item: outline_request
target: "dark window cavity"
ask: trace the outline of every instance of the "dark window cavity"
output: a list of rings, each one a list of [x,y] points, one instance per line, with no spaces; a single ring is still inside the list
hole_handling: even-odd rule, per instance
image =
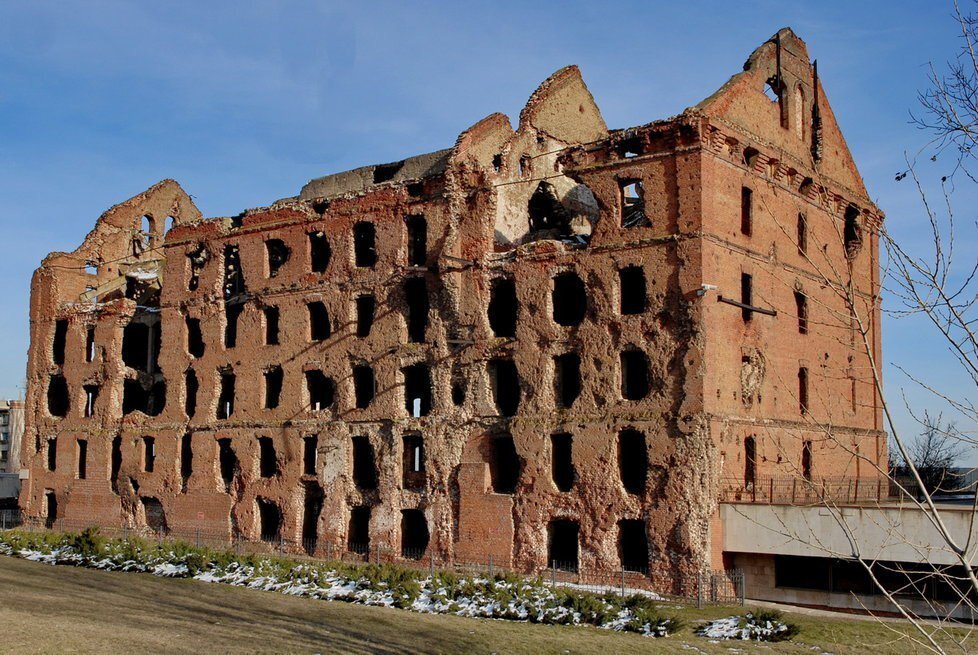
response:
[[[757,465],[756,440],[752,435],[744,439],[744,460],[745,464],[744,477],[745,488],[752,489],[756,483]]]
[[[223,289],[224,299],[228,300],[245,293],[246,288],[243,273],[241,266],[239,249],[237,245],[226,245],[224,249],[224,282]]]
[[[322,231],[309,233],[310,259],[310,265],[312,272],[321,273],[326,271],[330,261],[331,255],[331,248],[328,240],[326,236]]]
[[[57,499],[54,490],[45,490],[45,509],[46,513],[45,520],[45,527],[52,528],[56,523],[58,516],[58,508]]]
[[[370,333],[374,319],[376,305],[376,301],[374,295],[360,295],[356,299],[357,336],[363,338],[368,337]]]
[[[89,326],[86,330],[85,361],[90,362],[94,361],[95,357],[96,342],[95,341],[95,326]]]
[[[803,254],[807,253],[808,243],[807,216],[804,213],[799,213],[797,219],[797,246],[799,254]]]
[[[117,436],[113,438],[111,447],[110,476],[111,487],[114,493],[118,493],[118,481],[122,463],[122,438]]]
[[[222,438],[217,441],[218,446],[219,466],[221,478],[227,490],[230,491],[231,486],[239,469],[238,459],[232,446],[232,440],[229,438]]]
[[[377,488],[377,472],[375,462],[373,446],[366,436],[354,436],[352,440],[352,453],[353,457],[352,470],[354,483],[357,488],[364,490],[372,490]]]
[[[421,510],[415,509],[401,510],[401,556],[410,559],[421,559],[427,549],[430,537],[426,518]]]
[[[796,305],[796,310],[798,321],[798,331],[802,334],[808,334],[808,305],[807,298],[803,293],[796,291],[794,294]]]
[[[260,476],[264,478],[270,478],[275,476],[278,472],[278,466],[274,444],[273,440],[269,437],[258,437],[259,453],[259,468]]]
[[[265,371],[263,375],[264,379],[264,405],[265,409],[274,409],[278,407],[280,403],[282,389],[283,385],[284,373],[281,366],[275,366]]]
[[[402,369],[405,388],[405,406],[410,416],[419,417],[428,415],[432,408],[432,395],[430,371],[428,366],[423,363],[419,363]]]
[[[428,294],[426,280],[421,277],[413,277],[407,279],[404,284],[404,289],[406,308],[406,318],[408,333],[408,341],[415,343],[424,343],[428,323],[429,307]]]
[[[155,466],[156,451],[155,446],[155,437],[142,437],[143,451],[143,456],[142,461],[143,467],[143,471],[149,473],[154,472]]]
[[[620,478],[623,486],[628,493],[635,494],[644,494],[648,475],[648,454],[645,434],[631,428],[620,431],[618,438],[618,462]]]
[[[850,259],[854,258],[859,251],[862,245],[862,234],[861,227],[859,223],[859,209],[851,204],[846,210],[844,216],[844,244],[846,256]]]
[[[649,548],[647,531],[645,521],[637,519],[625,519],[618,522],[619,540],[619,553],[622,569],[626,571],[641,572],[647,572],[649,564]]]
[[[318,443],[318,436],[307,436],[303,438],[303,475],[317,475]]]
[[[743,235],[752,236],[753,218],[753,190],[747,187],[742,187],[741,200],[741,232]]]
[[[205,351],[205,345],[202,333],[200,319],[187,316],[185,320],[186,325],[187,343],[188,354],[196,358],[202,357]]]
[[[563,408],[570,408],[581,392],[581,377],[580,368],[581,362],[579,354],[575,352],[570,352],[555,357],[555,377],[554,381],[555,395],[558,407]]]
[[[84,385],[83,390],[85,394],[85,398],[84,417],[90,417],[94,416],[95,406],[99,393],[100,388],[96,385]]]
[[[561,203],[555,187],[547,181],[541,181],[528,201],[528,207],[529,227],[531,231],[545,230],[556,231],[558,235],[566,236],[570,234],[570,215]]]
[[[150,416],[157,416],[162,412],[165,406],[166,394],[166,388],[165,381],[161,380],[151,384],[146,385],[138,379],[126,379],[123,384],[123,398],[122,407],[124,415],[138,411]]]
[[[639,400],[645,398],[650,391],[650,378],[649,361],[647,356],[642,350],[630,349],[620,352],[621,388],[621,397],[626,400]]]
[[[580,324],[585,317],[587,306],[587,295],[584,283],[574,272],[567,272],[557,275],[554,279],[554,285],[552,293],[553,320],[558,324],[564,326],[575,326]]]
[[[188,418],[193,418],[196,413],[197,403],[197,397],[199,389],[199,382],[196,373],[193,369],[188,369],[185,374],[185,413]]]
[[[368,408],[375,395],[375,378],[373,369],[369,365],[361,364],[353,367],[352,374],[354,386],[356,408],[361,409]]]
[[[272,501],[266,498],[258,497],[256,501],[259,516],[260,528],[260,540],[268,542],[278,542],[280,538],[281,513],[277,505]]]
[[[408,434],[402,438],[402,486],[406,489],[412,490],[423,489],[425,485],[425,466],[423,440],[421,434]]]
[[[65,360],[66,343],[68,324],[68,320],[56,320],[52,344],[52,351],[53,363],[58,366],[63,365]]]
[[[556,519],[551,521],[548,526],[548,563],[552,569],[576,572],[578,568],[579,526],[577,521],[565,519]]]
[[[376,264],[377,258],[375,239],[375,227],[373,223],[369,222],[358,222],[354,227],[354,232],[353,237],[354,243],[355,265],[358,267],[372,267]]]
[[[644,190],[642,181],[635,179],[619,180],[621,209],[621,224],[623,228],[642,227],[650,227],[651,223],[645,212]]]
[[[490,296],[488,307],[488,319],[490,327],[496,337],[512,338],[516,336],[516,331],[519,307],[514,280],[507,278],[496,278],[491,281]]]
[[[403,166],[405,162],[401,161],[399,162],[389,163],[375,166],[373,172],[373,181],[375,184],[389,181],[393,179]]]
[[[742,317],[745,322],[751,321],[753,314],[752,310],[748,308],[753,306],[752,289],[752,275],[745,273],[741,273],[741,304],[747,306],[742,309]]]
[[[800,367],[798,371],[798,391],[799,409],[800,413],[804,415],[808,413],[809,409],[809,375],[807,367]]]
[[[425,266],[427,262],[427,224],[424,215],[413,215],[405,218],[407,230],[408,244],[408,264],[412,266]]]
[[[508,435],[499,435],[491,438],[489,442],[490,449],[489,458],[490,477],[494,494],[511,494],[515,493],[521,473],[522,463],[515,446],[512,436]]]
[[[142,322],[135,319],[126,325],[123,331],[122,352],[122,359],[126,366],[145,373],[155,373],[161,346],[161,336],[157,317],[156,322],[150,323]]]
[[[323,302],[315,301],[307,304],[308,314],[309,314],[310,338],[313,341],[321,341],[327,339],[331,333],[330,321],[328,312]]]
[[[164,533],[168,532],[168,526],[163,506],[159,499],[151,497],[141,497],[140,500],[142,506],[146,527],[158,533]]]
[[[335,399],[335,383],[320,370],[310,370],[305,372],[307,390],[309,397],[311,411],[318,411],[332,406]]]
[[[352,552],[364,554],[368,553],[370,544],[369,537],[369,526],[371,514],[371,508],[368,506],[357,506],[351,508],[349,524],[347,536],[347,549]]]
[[[315,552],[318,540],[318,524],[323,504],[324,496],[322,488],[319,484],[311,481],[306,481],[302,484],[303,490],[303,506],[302,539],[303,548],[308,555]]]
[[[551,464],[552,480],[559,491],[568,492],[572,489],[575,479],[575,471],[573,461],[572,448],[573,440],[572,435],[565,433],[551,434]]]
[[[290,250],[282,240],[278,239],[270,239],[265,242],[268,270],[268,277],[276,277],[282,267],[288,260],[290,256]]]
[[[236,345],[239,319],[244,308],[244,304],[225,304],[225,319],[224,342],[225,348],[234,348]]]
[[[47,398],[48,410],[51,416],[58,417],[66,417],[69,410],[69,395],[67,383],[65,377],[59,374],[50,375]]]
[[[812,441],[807,440],[803,442],[802,455],[802,471],[804,479],[810,481],[812,480]]]
[[[47,454],[47,470],[52,472],[56,471],[57,459],[57,438],[49,438],[47,441],[46,456]]]
[[[216,416],[219,419],[226,419],[233,415],[234,410],[236,377],[232,370],[224,370],[220,372],[220,391]]]
[[[267,306],[263,308],[265,328],[265,345],[279,345],[280,319],[280,309],[276,306]]]
[[[87,456],[88,444],[87,440],[78,439],[77,442],[77,478],[82,480],[86,479],[87,467]]]
[[[182,489],[186,493],[189,480],[193,472],[193,459],[192,434],[188,432],[181,436],[180,447],[180,473],[182,481]]]
[[[493,359],[488,362],[488,371],[493,398],[498,412],[502,416],[512,416],[516,414],[521,400],[520,382],[516,365],[512,359]]]
[[[620,314],[625,315],[641,314],[647,310],[647,293],[644,269],[640,266],[628,266],[619,270]]]

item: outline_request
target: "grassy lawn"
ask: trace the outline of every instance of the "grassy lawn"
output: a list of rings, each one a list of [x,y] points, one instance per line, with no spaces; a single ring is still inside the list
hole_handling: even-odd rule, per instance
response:
[[[661,640],[587,627],[553,626],[463,618],[308,599],[186,579],[164,579],[145,574],[104,572],[63,566],[51,566],[0,556],[0,651],[23,653],[95,653],[118,652],[159,653],[256,653],[260,652],[333,653],[525,653],[529,654],[600,653],[606,655],[621,653],[812,653],[894,655],[914,652],[913,645],[876,622],[792,615],[785,617],[801,626],[802,633],[791,643],[765,644],[711,641],[691,634],[697,620],[741,613],[743,608],[678,609],[674,612],[690,624],[681,633]]]

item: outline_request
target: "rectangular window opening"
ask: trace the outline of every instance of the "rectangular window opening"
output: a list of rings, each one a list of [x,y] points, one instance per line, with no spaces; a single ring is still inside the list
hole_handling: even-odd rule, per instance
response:
[[[628,493],[635,494],[641,494],[645,492],[648,475],[648,455],[645,434],[630,428],[619,431],[618,439],[618,461],[620,478],[623,486]]]
[[[649,545],[646,525],[644,520],[636,519],[625,519],[618,522],[619,534],[619,552],[622,569],[627,571],[647,573],[649,566]]]
[[[803,255],[807,253],[808,243],[807,218],[804,213],[799,213],[797,219],[797,246],[799,254]]]
[[[643,181],[636,179],[619,180],[621,209],[621,224],[623,228],[650,227],[651,223],[646,214]]]
[[[260,540],[271,543],[275,543],[280,542],[281,513],[277,504],[270,500],[262,497],[257,497],[256,502],[258,508],[260,535]]]
[[[418,417],[427,416],[432,410],[432,391],[430,371],[429,367],[422,362],[402,369],[405,388],[405,406],[410,417]]]
[[[55,438],[48,439],[46,444],[47,466],[47,470],[51,472],[56,471],[57,463],[57,439]]]
[[[351,508],[349,524],[347,535],[347,549],[351,552],[363,554],[369,553],[370,547],[369,530],[369,526],[371,515],[371,508],[368,506],[357,506]]]
[[[192,434],[188,432],[182,435],[180,443],[180,472],[182,483],[182,491],[186,493],[190,478],[193,472],[193,459]]]
[[[259,470],[261,478],[271,478],[278,474],[278,465],[274,443],[271,437],[258,437],[259,453]]]
[[[355,265],[358,267],[373,267],[377,261],[377,256],[375,240],[375,236],[376,232],[374,224],[370,222],[359,222],[355,224],[353,237],[354,245]]]
[[[644,269],[640,266],[628,266],[619,270],[620,314],[625,315],[641,314],[647,310],[647,293]]]
[[[355,398],[355,404],[358,409],[363,409],[368,408],[375,396],[375,378],[373,368],[365,364],[353,366],[352,374],[354,386]]]
[[[796,310],[798,322],[798,332],[801,334],[808,334],[808,305],[807,298],[803,293],[796,291],[794,294],[796,305]]]
[[[327,309],[324,303],[319,301],[315,301],[307,304],[309,319],[310,330],[309,334],[312,341],[322,341],[328,338],[331,333],[331,328],[329,316]]]
[[[490,437],[488,454],[489,462],[490,476],[493,492],[499,494],[514,494],[517,488],[522,468],[522,461],[519,456],[512,436],[504,434]]]
[[[201,358],[205,351],[205,345],[202,332],[200,319],[187,316],[185,320],[186,328],[187,346],[188,354],[195,358]]]
[[[564,433],[551,434],[551,471],[554,484],[560,492],[568,492],[572,489],[575,479],[575,471],[573,463],[572,448],[573,439],[571,434]]]
[[[741,304],[748,306],[753,306],[752,289],[752,275],[745,273],[741,273]],[[745,322],[752,320],[753,313],[752,310],[746,308],[742,308],[742,317]]]
[[[427,263],[427,224],[424,215],[412,215],[405,218],[408,235],[408,264],[412,266],[425,266]]]
[[[59,374],[55,374],[50,376],[48,389],[47,402],[49,414],[54,417],[63,417],[67,416],[70,406],[68,386],[65,377]]]
[[[265,409],[274,409],[278,407],[280,403],[284,377],[284,373],[282,367],[276,366],[265,371],[263,375],[265,391],[264,396],[264,405]]]
[[[303,437],[303,475],[308,475],[313,476],[317,475],[318,441],[318,437],[314,435]]]
[[[404,489],[413,490],[423,489],[425,485],[425,467],[423,441],[421,434],[409,434],[402,437],[402,485]]]
[[[224,342],[225,348],[234,348],[236,345],[239,319],[243,311],[244,304],[225,304],[225,319]]]
[[[489,325],[495,337],[504,338],[515,338],[519,307],[516,291],[515,280],[508,278],[496,278],[491,281],[490,292],[490,298],[488,306],[488,319]]]
[[[742,187],[741,202],[741,233],[749,238],[752,234],[753,210],[753,191],[748,187]]]
[[[265,328],[265,345],[279,345],[280,319],[280,309],[276,306],[267,306],[263,308]]]
[[[406,308],[406,319],[408,331],[408,340],[413,343],[423,343],[425,340],[428,322],[429,304],[426,280],[422,277],[413,277],[407,279],[404,284],[404,289]]]
[[[234,409],[235,395],[236,377],[233,371],[224,370],[220,374],[220,391],[216,417],[219,419],[228,419],[233,415]]]
[[[52,353],[53,363],[58,366],[62,366],[65,361],[66,342],[68,327],[68,321],[63,319],[55,321],[55,327],[52,344]]]
[[[552,303],[552,313],[553,319],[557,324],[569,327],[579,325],[585,317],[587,308],[587,294],[585,285],[579,276],[572,272],[566,272],[556,275],[553,280]]]
[[[118,485],[119,475],[122,463],[122,438],[118,436],[113,438],[111,448],[110,473],[110,480],[112,491],[117,494],[119,493]]]
[[[196,374],[193,369],[188,369],[185,374],[185,404],[184,408],[187,418],[192,418],[196,415],[197,401],[197,396],[199,388],[199,382]]]
[[[310,261],[310,266],[313,273],[322,273],[326,271],[330,261],[331,255],[331,249],[326,236],[322,231],[309,233]]]
[[[233,482],[238,473],[239,469],[238,459],[233,448],[231,438],[222,438],[217,441],[218,449],[219,471],[223,482],[227,491],[230,491]]]
[[[319,411],[331,407],[335,399],[335,386],[332,380],[319,370],[310,370],[305,372],[306,384],[310,404],[309,406],[312,411]]]
[[[96,352],[95,331],[95,326],[89,326],[86,330],[85,362],[94,362]]]
[[[521,398],[520,381],[516,364],[512,359],[493,359],[488,362],[488,371],[493,398],[499,415],[504,416],[512,416],[517,413]]]
[[[355,486],[362,490],[373,490],[377,488],[378,478],[376,467],[373,447],[367,436],[353,436],[352,441],[352,473]]]
[[[430,537],[427,520],[422,510],[416,509],[406,509],[401,511],[401,554],[403,558],[419,560],[423,557],[427,549]]]
[[[88,444],[87,440],[78,439],[77,442],[77,478],[81,480],[86,479],[87,469],[87,458]]]
[[[581,362],[580,355],[575,352],[570,352],[555,357],[555,395],[558,407],[563,408],[570,408],[581,393],[581,385],[582,385],[580,368]]]
[[[557,519],[550,521],[548,527],[548,564],[552,569],[573,572],[578,571],[579,533],[579,525],[577,521],[565,519]]]
[[[360,295],[356,299],[357,336],[361,338],[369,337],[374,320],[376,303],[374,295]]]
[[[641,400],[649,394],[651,387],[649,361],[647,356],[643,351],[632,349],[620,352],[621,386],[621,397],[626,400]]]
[[[149,473],[153,472],[155,468],[155,460],[156,456],[155,443],[155,437],[142,437],[143,449],[143,471]]]
[[[808,414],[809,410],[809,375],[807,367],[800,367],[798,371],[798,388],[799,410],[802,415]]]
[[[270,239],[265,242],[267,262],[268,277],[272,278],[276,277],[281,269],[290,258],[290,250],[282,240],[278,239]]]

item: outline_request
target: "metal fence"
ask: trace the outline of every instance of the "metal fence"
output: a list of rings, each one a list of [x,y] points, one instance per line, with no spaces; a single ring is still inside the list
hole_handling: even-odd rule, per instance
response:
[[[901,501],[917,495],[917,486],[910,483],[899,484],[887,477],[869,478],[829,478],[773,477],[758,477],[751,481],[746,481],[742,478],[725,478],[721,480],[720,498],[721,502],[806,505],[827,503],[840,504],[875,504]]]
[[[98,525],[99,535],[127,540],[137,538],[161,544],[179,541],[216,550],[230,550],[240,555],[252,554],[351,563],[393,564],[433,574],[437,571],[449,571],[462,575],[491,577],[503,573],[527,579],[535,579],[555,587],[566,587],[591,593],[620,595],[645,594],[668,601],[696,602],[699,607],[708,604],[744,604],[745,582],[742,570],[706,571],[690,574],[661,574],[624,568],[600,569],[581,566],[576,562],[550,562],[546,568],[531,570],[517,570],[507,562],[494,561],[491,556],[483,561],[440,557],[431,549],[393,549],[383,544],[355,543],[338,544],[314,539],[290,540],[281,536],[256,540],[237,535],[208,532],[200,529],[180,530]],[[92,526],[91,522],[25,517],[16,510],[0,510],[0,530],[19,529],[31,532],[79,532]]]

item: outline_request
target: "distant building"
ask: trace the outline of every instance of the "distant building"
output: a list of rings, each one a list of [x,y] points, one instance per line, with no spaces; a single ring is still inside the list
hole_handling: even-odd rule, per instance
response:
[[[0,400],[0,506],[4,505],[8,498],[15,503],[19,490],[20,456],[20,447],[24,429],[24,402],[13,400]]]

